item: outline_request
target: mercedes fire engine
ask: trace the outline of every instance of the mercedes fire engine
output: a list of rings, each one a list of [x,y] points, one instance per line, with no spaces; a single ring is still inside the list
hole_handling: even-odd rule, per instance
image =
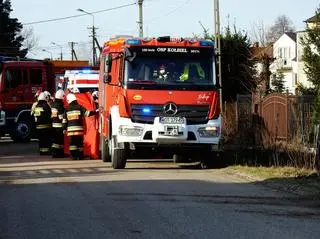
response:
[[[154,153],[172,157],[178,161],[196,161],[200,159],[206,166],[216,161],[220,150],[221,130],[221,119],[219,101],[219,87],[216,77],[214,43],[208,40],[190,39],[173,39],[169,37],[146,38],[115,37],[105,43],[101,57],[99,89],[100,120],[100,148],[103,161],[110,161],[114,169],[124,168],[128,158],[151,158]]]

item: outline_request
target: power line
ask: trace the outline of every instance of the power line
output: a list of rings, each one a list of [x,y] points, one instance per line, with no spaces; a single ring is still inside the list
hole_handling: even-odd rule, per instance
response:
[[[160,16],[156,17],[153,18],[147,21],[148,22],[147,25],[159,19],[167,16],[170,15],[179,10],[185,5],[187,5],[190,1],[191,0],[187,0],[178,5],[170,11]]]
[[[32,25],[37,24],[50,22],[64,20],[74,18],[85,16],[88,14],[76,14],[78,15],[73,15],[65,17],[56,18],[45,20],[31,22],[27,23],[23,23],[23,25]],[[115,7],[110,8],[97,11],[91,12],[91,14],[94,14],[104,12],[110,11],[123,8],[134,5],[136,5],[136,1],[135,3],[133,3],[122,5]]]

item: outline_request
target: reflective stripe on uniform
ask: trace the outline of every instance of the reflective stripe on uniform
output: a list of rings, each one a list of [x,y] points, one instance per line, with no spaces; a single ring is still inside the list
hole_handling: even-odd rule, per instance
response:
[[[68,126],[67,129],[68,132],[72,131],[76,131],[83,130],[83,126]]]
[[[62,123],[67,123],[67,119],[66,121],[65,117],[62,121]]]
[[[70,145],[69,148],[69,150],[72,150],[70,151],[74,150],[78,150],[78,146]]]
[[[87,110],[84,114],[84,115],[88,117],[88,115],[89,117],[91,112]]]
[[[79,110],[74,110],[70,111],[66,112],[66,113],[68,116],[71,115],[81,115],[81,111]]]
[[[83,147],[79,147],[74,145],[70,145],[69,148],[70,151],[75,151],[76,150],[81,152],[85,150],[84,149]]]
[[[63,126],[62,123],[52,123],[52,127],[57,128],[61,128]]]
[[[51,125],[49,124],[45,124],[41,125],[37,125],[36,128],[38,129],[42,129],[51,128]]]
[[[49,148],[40,148],[39,151],[42,152],[49,152]]]
[[[52,148],[56,148],[59,149],[64,148],[64,145],[61,145],[53,143],[52,146]]]
[[[67,136],[77,136],[82,135],[85,133],[83,131],[80,131],[76,132],[69,132],[68,131]]]

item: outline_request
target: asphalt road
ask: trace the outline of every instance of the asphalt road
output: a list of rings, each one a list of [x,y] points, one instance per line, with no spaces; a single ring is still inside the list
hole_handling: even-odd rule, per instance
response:
[[[71,161],[67,159],[53,160],[47,156],[39,157],[36,153],[36,143],[18,144],[1,141],[0,146],[0,239],[17,238],[43,239],[72,238],[80,239],[97,238],[184,238],[284,238],[320,238],[320,211],[315,207],[307,207],[294,197],[226,174],[220,170],[204,170],[180,168],[170,162],[141,162],[133,161],[128,163],[128,168],[123,170],[113,170],[108,163],[103,163],[99,160]]]

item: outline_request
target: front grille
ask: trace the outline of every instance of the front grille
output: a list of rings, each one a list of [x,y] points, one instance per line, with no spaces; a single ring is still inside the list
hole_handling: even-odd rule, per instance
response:
[[[160,105],[156,104],[149,105],[131,104],[132,116],[132,121],[138,123],[152,124],[155,117],[159,117],[172,116],[164,113],[164,105]],[[187,124],[191,125],[198,124],[204,124],[208,122],[209,105],[177,105],[178,109],[174,117],[185,117],[187,121]],[[144,112],[144,109],[148,109],[148,112]]]

